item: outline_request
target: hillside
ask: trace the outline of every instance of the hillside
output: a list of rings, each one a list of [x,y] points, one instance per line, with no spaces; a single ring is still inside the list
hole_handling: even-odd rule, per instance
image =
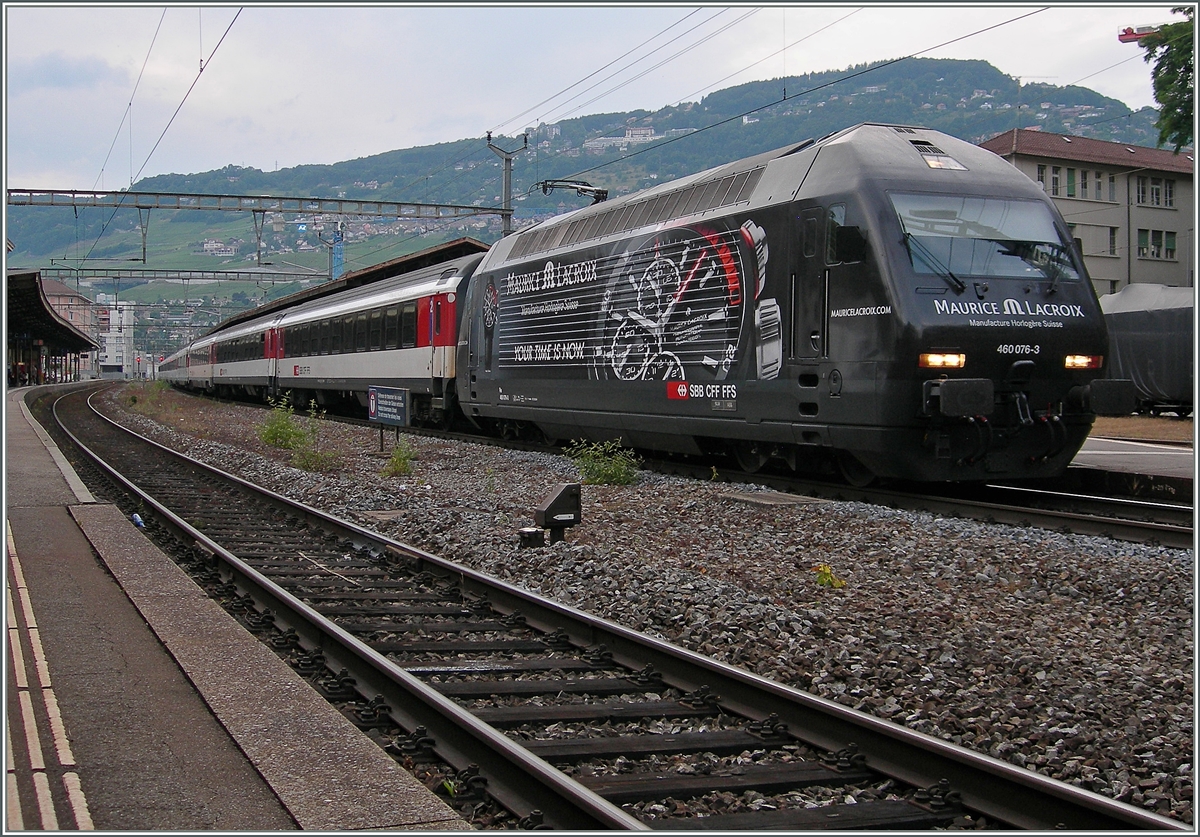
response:
[[[908,59],[740,85],[711,93],[701,100],[659,110],[588,115],[530,129],[529,151],[515,159],[513,185],[518,227],[535,217],[583,205],[586,201],[567,190],[545,195],[533,185],[545,179],[581,178],[619,195],[806,138],[819,136],[865,121],[923,125],[975,143],[1017,126],[1149,146],[1157,141],[1154,109],[1137,111],[1086,88],[1031,84],[1022,86],[984,61]],[[233,166],[207,172],[155,176],[136,183],[134,191],[338,197],[430,203],[500,205],[501,161],[477,138],[389,152],[330,165],[307,165],[271,172]],[[10,265],[45,265],[50,258],[140,259],[142,243],[134,210],[110,219],[108,211],[10,207],[9,236],[18,248],[9,257]],[[249,213],[156,212],[150,226],[151,268],[227,269],[253,264],[255,236]],[[346,269],[368,266],[430,244],[427,235],[468,235],[487,241],[499,236],[498,219],[489,224],[479,221],[437,231],[410,223],[351,224],[347,237]],[[276,219],[262,233],[269,258],[324,270],[329,256],[318,229]],[[203,240],[222,242],[224,259],[202,254]],[[503,149],[519,148],[520,136],[495,138]]]

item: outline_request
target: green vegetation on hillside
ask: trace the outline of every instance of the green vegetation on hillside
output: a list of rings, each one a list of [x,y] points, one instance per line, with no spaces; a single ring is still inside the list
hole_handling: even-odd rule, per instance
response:
[[[567,190],[544,195],[534,184],[545,179],[583,178],[617,196],[751,155],[867,121],[923,125],[975,143],[1018,126],[1150,146],[1158,140],[1155,109],[1132,110],[1087,88],[1024,84],[982,61],[909,59],[739,85],[663,110],[588,115],[531,128],[528,151],[514,161],[514,196],[517,224],[587,203]],[[394,151],[331,165],[307,165],[271,172],[234,166],[203,173],[158,175],[136,183],[135,191],[219,194],[259,194],[491,206],[500,205],[501,165],[481,137]],[[9,238],[17,245],[9,264],[37,266],[51,259],[89,258],[89,266],[119,265],[142,258],[137,211],[82,210],[10,207]],[[250,213],[182,211],[152,213],[146,268],[241,270],[255,265],[255,233]],[[499,219],[493,216],[490,224],[380,220],[355,222],[345,243],[345,269],[354,271],[464,234],[488,243],[499,237]],[[329,253],[315,219],[269,217],[263,229],[264,259],[280,269],[328,269]],[[615,143],[598,149],[584,147],[585,141],[625,136],[626,129],[651,129],[660,140],[649,145]],[[219,243],[228,256],[204,255],[204,241]],[[517,148],[520,138],[495,137],[503,148]]]

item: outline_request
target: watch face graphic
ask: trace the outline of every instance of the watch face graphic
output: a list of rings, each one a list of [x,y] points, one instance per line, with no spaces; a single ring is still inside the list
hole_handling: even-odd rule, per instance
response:
[[[485,328],[490,329],[494,328],[497,320],[499,307],[499,294],[494,282],[490,281],[484,291],[482,311],[482,315]]]
[[[737,234],[679,227],[659,233],[623,258],[606,290],[602,306],[602,334],[595,372],[601,377],[625,380],[671,380],[710,381],[726,379],[738,355],[744,308],[744,292]]]

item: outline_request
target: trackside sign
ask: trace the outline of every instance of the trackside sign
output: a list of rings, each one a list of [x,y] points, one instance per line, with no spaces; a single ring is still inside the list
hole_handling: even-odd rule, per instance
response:
[[[408,397],[409,393],[408,389],[370,386],[368,390],[368,412],[370,421],[388,425],[408,426]]]

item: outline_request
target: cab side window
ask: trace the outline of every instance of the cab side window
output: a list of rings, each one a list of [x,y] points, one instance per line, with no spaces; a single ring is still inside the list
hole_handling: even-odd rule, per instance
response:
[[[841,204],[835,204],[829,208],[826,227],[826,263],[830,265],[837,264],[841,261],[838,257],[837,248],[837,232],[845,223],[846,207]]]

